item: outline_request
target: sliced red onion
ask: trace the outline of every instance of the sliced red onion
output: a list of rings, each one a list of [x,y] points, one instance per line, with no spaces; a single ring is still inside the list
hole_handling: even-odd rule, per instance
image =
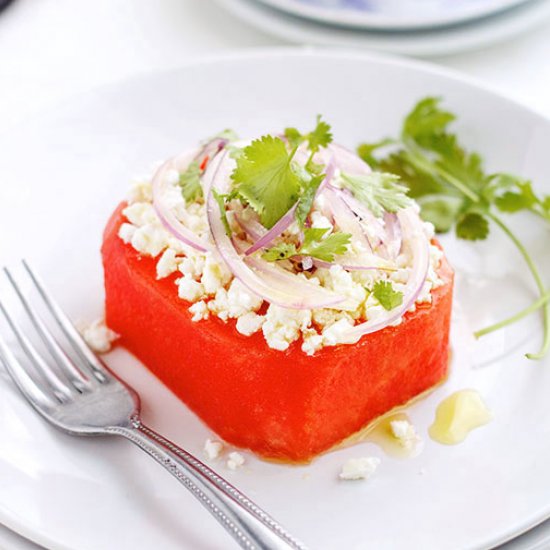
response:
[[[254,241],[261,239],[265,235],[266,231],[265,227],[259,222],[255,220],[244,220],[242,213],[237,213],[235,216],[236,221],[246,234]]]
[[[297,201],[287,212],[283,217],[278,220],[276,224],[257,240],[255,241],[253,245],[248,248],[245,253],[248,256],[260,249],[268,246],[290,226],[295,220],[295,213],[298,205]]]
[[[201,238],[180,222],[166,202],[167,182],[167,175],[169,171],[174,170],[180,171],[185,168],[193,159],[196,154],[197,150],[193,149],[165,162],[157,171],[152,178],[153,206],[162,224],[171,234],[184,243],[202,252],[205,252],[211,249],[211,245]]]
[[[396,259],[401,250],[402,244],[402,234],[400,222],[396,214],[394,213],[384,212],[384,220],[387,239],[384,246],[390,259]]]
[[[363,336],[383,329],[400,319],[414,304],[422,289],[427,277],[430,260],[429,242],[425,234],[421,220],[413,208],[408,208],[398,212],[397,216],[402,228],[404,245],[409,247],[413,257],[411,270],[404,291],[402,305],[387,312],[381,317],[356,325],[345,332],[348,337],[345,341],[356,342]]]
[[[207,196],[207,214],[211,231],[217,250],[233,274],[249,290],[267,301],[282,307],[296,309],[314,309],[346,305],[346,297],[320,287],[255,256],[249,256],[245,262],[226,233],[221,217],[219,207],[212,193],[213,188],[222,194],[229,189],[229,178],[223,178],[216,175],[212,179],[212,185]],[[231,164],[229,159],[220,161],[219,170],[224,166]],[[225,151],[223,155],[228,156]]]
[[[367,174],[372,171],[369,165],[365,162],[352,151],[341,145],[336,143],[332,143],[328,145],[327,150],[333,156],[336,167],[342,172],[352,175],[358,175]]]
[[[371,246],[362,229],[357,218],[339,194],[334,191],[332,187],[327,186],[323,193],[328,202],[328,205],[332,212],[334,220],[336,224],[342,232],[351,234],[351,240],[356,242],[367,251],[371,251]]]

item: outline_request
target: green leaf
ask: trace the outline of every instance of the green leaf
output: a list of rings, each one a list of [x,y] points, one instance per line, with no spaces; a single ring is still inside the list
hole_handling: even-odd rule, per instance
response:
[[[203,195],[200,178],[201,173],[198,161],[192,161],[184,172],[180,175],[178,183],[181,189],[184,199],[188,202],[193,202]]]
[[[212,189],[212,193],[218,205],[220,212],[220,216],[225,229],[227,235],[231,237],[231,229],[228,221],[226,212],[225,203],[226,195],[219,194],[215,189]]]
[[[376,282],[373,288],[373,295],[384,308],[389,311],[402,304],[403,300],[403,293],[399,291],[395,291],[390,281],[381,281]]]
[[[442,98],[430,97],[426,97],[417,103],[411,112],[406,117],[403,125],[402,136],[403,140],[410,139],[421,142],[427,139],[431,140],[434,135],[441,134],[445,132],[449,124],[455,120],[455,115],[449,112],[442,110],[439,106]]]
[[[546,195],[542,202],[542,203],[544,210],[550,214],[550,195]]]
[[[476,212],[467,212],[459,218],[456,227],[456,233],[458,237],[462,239],[475,241],[476,240],[484,240],[489,235],[489,223],[486,217]]]
[[[232,175],[233,180],[240,197],[246,201],[259,215],[262,223],[265,227],[270,228],[291,208],[298,198],[300,189],[300,180],[291,168],[291,156],[288,152],[284,142],[279,138],[271,136],[265,136],[254,141],[244,149],[244,154],[237,159],[237,166]]]
[[[313,153],[317,152],[320,148],[325,147],[331,143],[333,139],[331,131],[331,127],[329,124],[322,120],[321,115],[317,115],[317,123],[315,129],[307,135],[308,145],[309,150]]]
[[[377,168],[379,162],[374,155],[375,152],[396,142],[390,138],[386,138],[377,142],[371,143],[364,143],[360,144],[357,148],[357,152],[358,156],[373,168]]]
[[[340,255],[345,253],[350,242],[351,234],[335,233],[325,237],[328,229],[324,228],[308,228],[304,230],[304,243],[297,249],[295,245],[290,243],[282,243],[272,247],[267,250],[262,254],[262,258],[268,261],[275,261],[287,259],[293,256],[299,255],[310,256],[324,261],[333,262],[336,255]]]
[[[442,233],[448,232],[454,225],[461,207],[461,201],[450,197],[438,196],[432,196],[422,197],[419,201],[421,209],[421,217],[426,221],[431,222],[434,226],[437,232]]]
[[[331,128],[329,124],[322,120],[321,115],[317,115],[316,126],[313,131],[303,135],[298,129],[291,127],[285,129],[284,134],[290,144],[291,148],[295,148],[305,142],[308,142],[308,148],[312,154],[316,153],[321,147],[325,147],[332,142],[333,137],[331,132]]]
[[[385,211],[394,213],[413,204],[412,199],[407,196],[407,187],[399,183],[399,177],[393,174],[378,172],[370,172],[372,173],[361,175],[356,175],[342,174],[342,182],[343,186],[351,190],[357,200],[358,200],[368,207],[375,216],[381,217]]]
[[[299,250],[299,254],[310,256],[328,262],[333,262],[336,255],[341,255],[347,252],[348,246],[351,240],[351,235],[346,233],[333,233],[325,238],[324,236],[329,229],[323,228],[309,228],[304,230],[304,241]]]
[[[268,249],[262,254],[262,258],[268,261],[275,261],[287,259],[298,254],[295,244],[286,243],[282,243]]]
[[[311,210],[317,190],[325,177],[325,173],[311,178],[308,183],[304,183],[303,191],[296,210],[296,220],[298,221],[299,225],[303,227],[306,219]]]

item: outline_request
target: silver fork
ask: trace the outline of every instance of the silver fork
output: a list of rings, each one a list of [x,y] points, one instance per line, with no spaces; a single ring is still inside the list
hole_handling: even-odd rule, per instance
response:
[[[88,347],[68,318],[46,289],[36,273],[23,261],[24,268],[54,322],[58,325],[73,350],[74,359],[64,350],[23,292],[22,288],[10,271],[4,267],[5,273],[34,328],[51,356],[49,361],[42,357],[1,300],[0,307],[26,359],[21,361],[0,336],[0,360],[25,398],[44,419],[66,433],[83,436],[116,435],[126,438],[143,450],[179,480],[208,510],[229,533],[242,548],[249,549],[305,550],[305,546],[288,533],[283,527],[232,485],[192,455],[144,425],[140,419],[140,400],[137,393],[108,369]]]

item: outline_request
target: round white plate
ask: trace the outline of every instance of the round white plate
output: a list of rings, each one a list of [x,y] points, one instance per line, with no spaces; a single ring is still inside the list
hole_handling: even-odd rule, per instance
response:
[[[510,39],[544,22],[550,15],[550,0],[532,0],[524,5],[483,20],[449,28],[419,32],[384,32],[353,29],[327,25],[286,14],[254,0],[215,0],[237,17],[269,34],[295,43],[334,46],[350,48],[367,48],[372,50],[423,57],[447,55],[463,51],[474,50],[491,44]]]
[[[244,136],[279,130],[289,124],[306,129],[320,112],[331,122],[337,139],[348,145],[397,133],[403,115],[420,98],[428,94],[444,96],[447,106],[460,115],[459,132],[466,143],[483,152],[490,166],[521,173],[549,191],[548,151],[550,121],[457,75],[423,64],[374,56],[277,50],[256,52],[193,63],[174,71],[132,79],[81,97],[0,137],[0,183],[0,248],[3,262],[12,265],[23,255],[32,259],[73,319],[91,320],[102,313],[102,276],[99,253],[102,228],[113,208],[127,191],[129,178],[154,162],[224,128],[232,127]],[[542,324],[537,316],[479,342],[471,341],[471,329],[495,321],[530,302],[535,295],[529,275],[511,245],[495,230],[491,240],[477,245],[443,239],[449,256],[457,270],[457,305],[453,325],[452,377],[430,396],[411,407],[410,414],[426,445],[419,457],[403,461],[384,456],[378,448],[368,443],[324,455],[309,466],[294,467],[264,462],[247,453],[246,466],[238,472],[227,471],[222,460],[212,465],[314,549],[485,549],[507,540],[550,516],[550,418],[547,405],[550,392],[550,360],[531,364],[522,354],[539,346]],[[124,549],[231,549],[231,541],[193,498],[150,459],[122,440],[72,438],[49,427],[25,404],[4,374],[0,378],[0,522],[49,548],[77,550]],[[210,431],[139,363],[120,349],[105,359],[143,395],[145,421],[198,456]],[[453,448],[430,442],[426,432],[441,398],[464,387],[478,388],[495,414],[495,420]],[[383,461],[374,479],[364,483],[340,483],[336,476],[347,457],[378,455]],[[550,273],[546,231],[537,221],[519,216],[512,220],[545,270]]]
[[[327,24],[357,28],[387,30],[405,30],[422,29],[455,25],[493,15],[532,0],[422,0],[418,1],[388,0],[257,0],[287,13]]]

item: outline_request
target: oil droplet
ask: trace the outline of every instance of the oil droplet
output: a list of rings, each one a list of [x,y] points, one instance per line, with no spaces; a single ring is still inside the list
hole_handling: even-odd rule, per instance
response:
[[[377,420],[370,428],[365,436],[365,440],[376,444],[388,455],[398,458],[410,458],[419,454],[421,450],[422,444],[421,440],[413,430],[412,437],[404,438],[398,438],[395,433],[391,423],[398,422],[405,422],[414,430],[409,418],[405,413],[399,412],[383,416]]]
[[[453,445],[462,442],[472,430],[488,423],[492,418],[492,414],[477,391],[470,389],[466,389],[455,392],[442,401],[437,408],[435,420],[429,429],[429,434],[432,439],[442,444]]]

